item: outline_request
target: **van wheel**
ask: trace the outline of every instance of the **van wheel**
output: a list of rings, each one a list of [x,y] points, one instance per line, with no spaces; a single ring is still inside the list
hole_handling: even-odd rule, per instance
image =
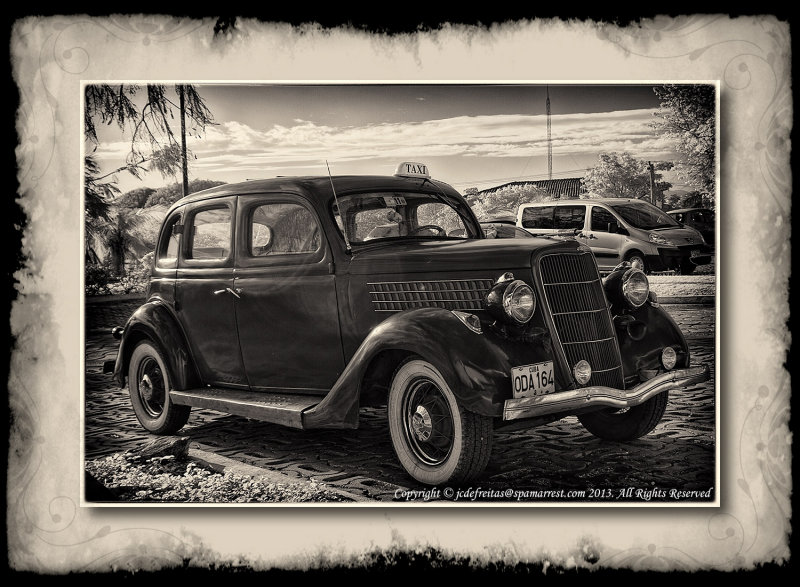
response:
[[[647,273],[647,269],[645,260],[643,254],[636,252],[627,254],[625,260],[629,262],[633,268],[638,269],[646,273]]]
[[[668,400],[668,392],[662,392],[649,400],[637,406],[620,410],[612,408],[608,408],[579,415],[578,418],[585,429],[595,436],[605,440],[626,441],[634,440],[647,434],[654,429],[664,415]]]
[[[388,396],[388,420],[393,447],[400,463],[413,478],[422,483],[432,485],[465,483],[478,475],[485,469],[490,456],[493,430],[492,418],[468,411],[459,405],[452,391],[434,365],[413,356],[403,362],[394,373]]]
[[[169,398],[169,375],[160,352],[150,342],[140,342],[135,348],[131,356],[128,374],[128,383],[131,402],[138,420],[145,429],[154,434],[162,435],[175,433],[187,423],[192,407],[173,404]]]

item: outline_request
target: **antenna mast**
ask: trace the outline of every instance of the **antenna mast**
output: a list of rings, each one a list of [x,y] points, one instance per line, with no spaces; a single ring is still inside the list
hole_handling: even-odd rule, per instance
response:
[[[551,111],[549,93],[549,86],[546,86],[546,117],[547,139],[547,152],[548,174],[548,180],[552,180],[552,151],[551,128]]]

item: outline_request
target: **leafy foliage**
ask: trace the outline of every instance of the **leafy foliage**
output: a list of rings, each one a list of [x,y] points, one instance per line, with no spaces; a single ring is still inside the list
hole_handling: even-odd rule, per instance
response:
[[[697,187],[700,192],[712,196],[715,192],[716,95],[714,85],[666,85],[653,88],[660,101],[660,108],[655,114],[657,121],[653,123],[654,128],[675,142],[675,148],[684,158],[675,165],[678,177]]]
[[[484,221],[495,219],[499,216],[511,214],[515,215],[520,204],[547,201],[554,199],[548,192],[533,185],[523,185],[504,186],[494,192],[483,194],[471,194],[467,199],[479,220]]]
[[[183,197],[181,182],[177,182],[155,190],[150,195],[144,205],[144,207],[150,207],[158,205],[170,206]],[[200,179],[194,179],[189,182],[189,187],[188,194],[190,194],[224,184],[225,182]]]
[[[636,158],[625,152],[612,152],[610,153],[601,153],[598,158],[598,164],[587,172],[582,181],[587,191],[596,197],[627,198],[650,198],[650,170],[647,162]],[[661,174],[655,173],[655,188],[658,193],[670,189],[671,184],[661,180]],[[665,170],[671,168],[671,162],[659,162],[654,164],[654,170]]]
[[[157,170],[165,177],[175,176],[180,170],[183,159],[182,145],[172,128],[175,121],[174,109],[180,109],[164,84],[151,84],[143,87],[136,85],[123,85],[96,84],[86,86],[85,98],[84,127],[86,140],[96,149],[99,143],[98,134],[98,125],[109,125],[116,124],[123,134],[129,133],[131,137],[130,150],[126,157],[126,164],[108,175],[126,170],[138,178],[144,170]],[[185,119],[188,126],[188,134],[200,136],[207,126],[215,124],[210,111],[192,85],[176,85],[173,89],[177,99],[183,94]],[[145,96],[143,105],[139,109],[137,99],[141,101],[143,92]]]

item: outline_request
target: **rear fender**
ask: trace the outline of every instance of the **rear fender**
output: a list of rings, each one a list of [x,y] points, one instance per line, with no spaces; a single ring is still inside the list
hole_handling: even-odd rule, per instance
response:
[[[114,369],[113,377],[120,387],[124,387],[132,352],[138,343],[144,340],[154,343],[161,351],[170,373],[171,388],[176,390],[189,389],[201,386],[201,381],[191,356],[185,335],[177,318],[170,307],[159,299],[151,299],[136,310],[125,325]]]

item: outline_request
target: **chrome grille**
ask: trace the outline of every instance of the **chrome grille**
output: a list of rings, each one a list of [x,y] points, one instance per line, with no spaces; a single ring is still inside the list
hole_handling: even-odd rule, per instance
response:
[[[552,315],[557,338],[560,342],[567,363],[571,368],[581,359],[587,360],[592,368],[592,375],[588,385],[600,385],[623,389],[624,385],[620,354],[610,314],[607,307],[598,270],[591,252],[571,254],[545,255],[540,261],[539,267],[547,304]]]
[[[397,312],[414,308],[437,307],[453,310],[472,311],[479,311],[483,309],[483,299],[493,285],[493,279],[466,280],[417,281],[368,283],[370,296],[376,312]]]

